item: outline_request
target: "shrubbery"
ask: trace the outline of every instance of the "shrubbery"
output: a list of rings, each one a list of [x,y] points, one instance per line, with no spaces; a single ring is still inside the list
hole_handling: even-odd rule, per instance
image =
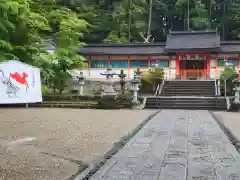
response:
[[[142,73],[142,91],[151,93],[155,91],[157,87],[158,84],[162,84],[161,83],[164,79],[164,69],[161,67],[157,67],[155,68],[151,71]]]
[[[227,66],[221,74],[220,79],[220,83],[221,95],[224,95],[225,91],[225,80],[226,82],[226,86],[227,96],[231,96],[234,95],[233,89],[234,87],[233,79],[234,80],[236,75],[235,70],[235,68],[233,67]]]

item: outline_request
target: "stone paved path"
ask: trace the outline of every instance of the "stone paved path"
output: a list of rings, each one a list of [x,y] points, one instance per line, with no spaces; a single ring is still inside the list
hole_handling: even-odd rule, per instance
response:
[[[98,171],[89,180],[240,180],[240,156],[234,147],[208,111],[173,110],[163,110],[154,118],[140,130],[138,134],[133,138],[111,159]]]

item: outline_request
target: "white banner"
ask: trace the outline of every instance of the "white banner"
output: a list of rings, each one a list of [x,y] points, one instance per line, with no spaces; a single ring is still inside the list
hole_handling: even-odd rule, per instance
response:
[[[20,61],[10,60],[11,61],[7,61],[0,63],[0,104],[8,104],[27,103],[31,103],[42,102],[41,80],[40,75],[40,70],[39,68],[28,65],[21,62]]]

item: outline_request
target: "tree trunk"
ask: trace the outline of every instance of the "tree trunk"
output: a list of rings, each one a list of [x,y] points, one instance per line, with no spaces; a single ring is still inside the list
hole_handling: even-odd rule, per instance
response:
[[[131,23],[132,13],[132,0],[128,0],[129,5],[128,14],[128,19],[129,17],[128,22],[128,42],[130,45],[131,41],[131,25],[132,21]]]
[[[150,35],[151,29],[152,15],[152,0],[150,0],[149,3],[149,16],[148,23],[147,36],[148,38]]]

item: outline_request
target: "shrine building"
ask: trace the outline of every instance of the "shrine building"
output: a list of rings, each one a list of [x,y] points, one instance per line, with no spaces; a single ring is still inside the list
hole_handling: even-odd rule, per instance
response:
[[[129,79],[132,78],[134,71],[139,67],[142,72],[147,71],[152,67],[163,67],[165,72],[165,79],[169,80],[176,79],[188,79],[193,77],[196,79],[214,79],[219,78],[221,73],[226,65],[232,65],[240,69],[240,41],[221,41],[219,34],[215,31],[202,31],[180,32],[175,32],[173,31],[168,34],[166,42],[161,43],[135,44],[124,44],[119,45],[113,44],[105,44],[91,45],[81,48],[80,53],[87,58],[88,67],[85,74],[91,78],[104,78],[99,74],[102,72],[110,65],[113,70],[118,74],[122,68]]]

